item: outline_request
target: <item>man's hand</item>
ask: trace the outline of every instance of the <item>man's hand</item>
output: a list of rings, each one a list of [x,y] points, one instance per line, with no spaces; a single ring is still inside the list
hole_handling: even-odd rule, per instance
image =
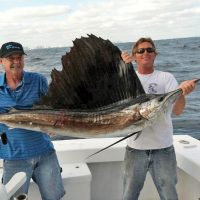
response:
[[[126,51],[124,52],[122,52],[121,56],[123,60],[126,64],[132,62],[134,60],[133,56],[132,56]]]
[[[196,79],[192,79],[194,80],[190,80],[184,81],[180,84],[178,88],[181,88],[183,92],[183,94],[184,96],[189,94],[190,93],[195,89],[196,83]]]

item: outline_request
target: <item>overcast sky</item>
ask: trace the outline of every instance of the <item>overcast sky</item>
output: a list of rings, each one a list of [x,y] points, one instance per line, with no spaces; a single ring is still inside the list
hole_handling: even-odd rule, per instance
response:
[[[114,42],[131,42],[136,40],[142,36],[148,36],[155,40],[160,39],[176,38],[200,36],[200,0],[0,0],[0,45],[5,42],[10,41],[16,41],[20,42],[25,46],[31,48],[42,47],[49,47],[72,46],[72,42],[75,38],[86,35],[91,33]]]

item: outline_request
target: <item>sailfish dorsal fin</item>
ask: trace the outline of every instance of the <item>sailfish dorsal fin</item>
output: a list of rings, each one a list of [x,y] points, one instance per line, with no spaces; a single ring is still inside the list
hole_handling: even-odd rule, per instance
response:
[[[129,98],[135,98],[145,93],[143,88],[135,72],[131,63],[127,64],[124,63],[121,57],[121,52],[118,47],[112,44],[109,40],[105,40],[94,35],[88,35],[88,37],[82,37],[73,41],[73,46],[69,52],[62,56],[62,61],[63,69],[60,71],[53,69],[51,75],[52,80],[49,86],[48,94],[41,100],[42,104],[55,108],[72,109],[94,109],[114,103]]]

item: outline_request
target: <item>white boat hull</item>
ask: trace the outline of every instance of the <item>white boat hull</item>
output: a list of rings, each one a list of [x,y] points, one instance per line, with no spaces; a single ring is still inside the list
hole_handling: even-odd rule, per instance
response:
[[[126,142],[124,141],[92,157],[87,160],[86,157],[100,149],[112,143],[118,139],[116,138],[102,138],[100,139],[91,139],[69,140],[55,141],[53,142],[57,151],[58,158],[63,170],[62,176],[66,191],[66,195],[61,199],[66,200],[76,200],[80,199],[85,200],[122,200],[123,180],[123,162],[126,144]],[[178,169],[177,167],[178,175],[178,182],[177,187],[179,198],[181,200],[198,200],[200,196],[200,141],[186,135],[176,135],[174,138],[174,143],[177,159]],[[140,195],[139,200],[159,200],[159,197],[151,178],[148,173],[144,187]],[[41,198],[36,184],[32,182],[28,196],[28,200],[41,200]],[[181,140],[188,141],[189,144],[180,143]]]

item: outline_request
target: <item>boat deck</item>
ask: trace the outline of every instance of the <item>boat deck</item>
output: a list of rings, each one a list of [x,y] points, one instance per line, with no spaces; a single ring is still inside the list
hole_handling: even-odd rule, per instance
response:
[[[79,198],[83,200],[100,200],[104,199],[115,200],[121,200],[123,176],[123,162],[126,144],[126,140],[98,154],[86,159],[86,157],[112,143],[120,138],[101,138],[99,139],[87,139],[71,140],[53,141],[55,148],[56,148],[59,161],[64,171],[62,175],[67,195],[62,199],[64,200],[70,198],[72,200],[76,200]],[[177,187],[180,200],[198,200],[200,197],[200,141],[193,138],[187,135],[174,135],[174,143],[177,159],[178,182]],[[148,175],[145,184],[140,196],[139,200],[155,200],[159,199],[156,189],[149,174]],[[41,199],[36,185],[32,181],[29,194],[29,200]]]

